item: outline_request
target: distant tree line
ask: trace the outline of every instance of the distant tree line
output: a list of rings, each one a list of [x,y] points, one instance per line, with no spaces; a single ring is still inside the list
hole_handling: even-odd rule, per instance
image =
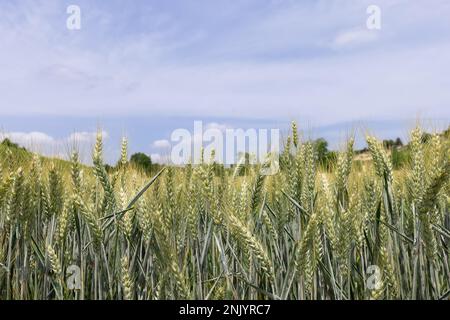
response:
[[[410,157],[409,145],[404,145],[400,138],[383,140],[384,147],[390,151],[393,165],[395,169],[400,168],[409,161]],[[317,160],[324,169],[331,169],[336,163],[338,153],[328,149],[328,143],[323,137],[312,141],[316,154]],[[161,169],[163,165],[153,162],[150,156],[141,152],[139,152],[132,155],[127,165],[131,165],[149,175],[153,174]],[[248,174],[252,166],[250,153],[244,153],[244,163],[241,164],[238,174],[243,176]],[[12,149],[22,150],[26,151],[26,149],[13,142],[6,137],[0,144]],[[214,163],[214,171],[217,176],[223,175],[225,170],[224,164]],[[114,166],[106,165],[107,172],[111,172],[118,169],[123,165],[119,162]],[[450,140],[450,126],[439,135]],[[422,141],[425,143],[431,139],[432,135],[429,133],[423,133]],[[360,154],[368,152],[367,147],[359,150],[354,150],[355,154]],[[284,167],[283,158],[280,162],[281,170]],[[236,167],[232,165],[231,168],[233,169]]]

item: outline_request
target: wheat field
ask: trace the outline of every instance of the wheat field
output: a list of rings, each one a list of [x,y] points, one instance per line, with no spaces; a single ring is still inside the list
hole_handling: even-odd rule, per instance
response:
[[[13,299],[147,300],[170,299],[310,299],[314,300],[395,299],[448,299],[450,292],[450,213],[450,165],[448,137],[436,134],[424,142],[420,128],[411,131],[408,164],[394,169],[390,154],[375,137],[366,138],[371,161],[355,161],[352,139],[347,144],[347,148],[338,153],[334,165],[326,168],[317,161],[316,151],[310,141],[301,141],[294,124],[280,159],[282,165],[280,173],[270,176],[261,175],[262,165],[249,166],[243,175],[240,166],[218,170],[217,164],[207,160],[196,166],[176,167],[168,166],[149,176],[128,163],[127,140],[123,140],[119,164],[114,170],[107,170],[102,156],[103,142],[99,133],[92,155],[93,166],[80,164],[78,153],[74,151],[70,162],[65,163],[36,155],[19,159],[7,149],[1,152],[0,165],[0,300]]]

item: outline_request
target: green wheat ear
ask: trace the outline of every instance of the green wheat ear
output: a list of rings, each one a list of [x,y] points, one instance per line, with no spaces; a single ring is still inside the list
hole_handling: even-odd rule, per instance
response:
[[[130,275],[129,270],[129,262],[127,257],[123,256],[121,260],[121,276],[124,295],[124,299],[127,300],[133,300],[133,282]]]
[[[429,135],[419,128],[413,129],[409,143],[394,150],[372,136],[367,137],[367,150],[357,150],[351,138],[344,150],[327,154],[327,163],[320,163],[315,141],[300,141],[297,125],[292,122],[292,130],[280,159],[280,171],[270,176],[263,175],[264,163],[250,164],[243,161],[232,168],[214,162],[214,151],[198,164],[185,167],[164,166],[150,179],[135,165],[129,165],[128,140],[123,138],[117,155],[118,163],[108,167],[103,158],[104,142],[100,131],[92,151],[92,163],[82,163],[78,152],[74,150],[69,161],[48,158],[0,144],[0,289],[0,300],[57,299],[91,300],[216,299],[246,300],[291,299],[345,300],[352,299],[449,299],[448,242],[450,238],[448,209],[450,204],[450,142],[448,133]],[[376,267],[382,274],[373,284],[368,267]],[[395,157],[403,159],[401,165],[393,165]]]
[[[125,166],[128,162],[128,142],[127,138],[123,137],[122,140],[121,149],[120,162],[122,166]]]
[[[47,247],[47,252],[50,263],[51,268],[55,275],[57,275],[57,276],[61,275],[62,271],[61,265],[55,251],[54,250],[49,244]]]

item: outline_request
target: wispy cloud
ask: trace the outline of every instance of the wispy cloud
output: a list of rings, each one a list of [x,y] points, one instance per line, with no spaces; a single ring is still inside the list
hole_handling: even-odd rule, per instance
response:
[[[153,146],[155,148],[159,149],[170,148],[171,145],[169,141],[164,139],[160,140],[158,140],[154,141]]]
[[[53,144],[55,141],[55,139],[45,133],[41,132],[28,132],[30,133],[22,132],[10,132],[12,133],[4,134],[0,135],[0,139],[2,140],[6,138],[7,138],[14,142],[24,145],[32,145]]]
[[[96,138],[98,133],[96,132],[88,132],[84,131],[82,132],[75,132],[69,135],[70,136],[66,139],[68,142],[79,143],[83,143],[95,141]],[[109,135],[107,131],[102,131],[101,133],[103,139],[107,139]]]
[[[429,3],[413,1],[377,1],[382,10],[382,29],[376,32],[365,29],[368,1],[221,1],[177,2],[169,5],[156,1],[141,2],[125,7],[122,1],[79,1],[84,19],[82,30],[73,33],[65,29],[65,3],[60,1],[25,1],[5,1],[0,4],[0,66],[0,115],[19,115],[40,114],[96,117],[102,115],[149,115],[276,119],[299,117],[321,124],[371,117],[384,118],[399,118],[419,115],[439,118],[450,117],[450,96],[446,74],[450,73],[449,20],[441,18],[450,15],[450,6],[447,1],[433,0]]]
[[[372,42],[378,39],[379,31],[375,31],[361,28],[357,28],[359,29],[350,30],[339,33],[334,40],[333,44],[338,47],[351,46],[356,45],[360,45],[366,43]]]
[[[167,153],[151,153],[150,156],[152,163],[165,164],[170,164],[171,162],[171,156],[169,152],[165,152]]]

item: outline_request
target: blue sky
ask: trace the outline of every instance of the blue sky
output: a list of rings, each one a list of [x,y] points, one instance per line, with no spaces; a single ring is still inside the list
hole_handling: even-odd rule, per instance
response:
[[[168,139],[172,130],[180,127],[191,128],[194,120],[230,127],[287,127],[290,120],[296,120],[309,134],[328,138],[334,146],[352,129],[369,128],[382,137],[393,135],[403,136],[416,119],[422,119],[434,126],[448,126],[450,115],[450,2],[445,0],[416,1],[400,0],[361,1],[339,0],[316,1],[262,0],[210,1],[202,0],[165,1],[37,0],[2,0],[0,7],[0,128],[18,141],[40,146],[47,153],[64,153],[64,145],[74,133],[85,144],[92,144],[92,134],[100,124],[108,141],[108,159],[114,159],[122,133],[129,136],[131,151],[141,150],[157,157],[162,152],[155,141]],[[81,7],[82,30],[71,31],[66,28],[67,8],[71,3]],[[371,3],[381,7],[381,30],[366,29],[367,8]]]

